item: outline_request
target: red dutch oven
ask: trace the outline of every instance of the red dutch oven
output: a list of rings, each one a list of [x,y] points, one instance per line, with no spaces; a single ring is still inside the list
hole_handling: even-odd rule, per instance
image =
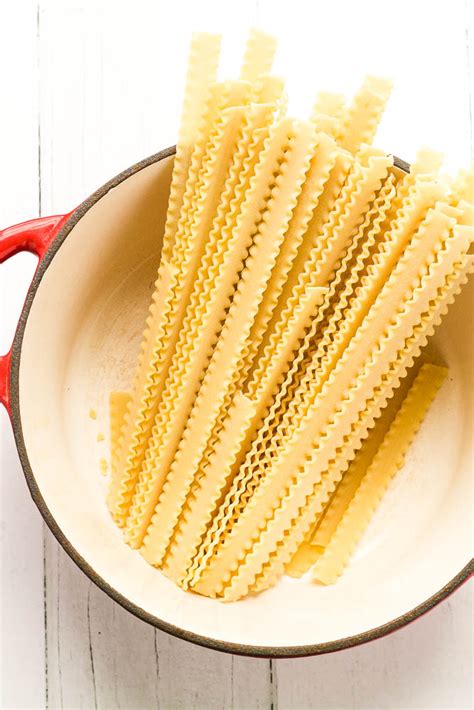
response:
[[[182,591],[125,545],[105,505],[107,479],[100,475],[101,460],[107,459],[109,391],[129,388],[159,258],[174,151],[171,147],[137,164],[108,182],[70,214],[37,219],[0,231],[0,262],[26,249],[40,258],[29,290],[10,352],[0,359],[0,397],[10,415],[18,451],[30,492],[49,528],[76,564],[107,594],[138,617],[159,628],[199,644],[234,653],[275,657],[311,655],[343,649],[387,634],[423,614],[456,589],[472,572],[471,548],[472,390],[472,348],[465,322],[473,291],[467,285],[430,343],[431,356],[448,364],[450,374],[424,423],[404,467],[391,488],[344,576],[334,586],[317,586],[308,581],[284,578],[274,589],[229,605]],[[97,419],[90,419],[90,410],[96,410]],[[400,170],[408,167],[397,160]]]

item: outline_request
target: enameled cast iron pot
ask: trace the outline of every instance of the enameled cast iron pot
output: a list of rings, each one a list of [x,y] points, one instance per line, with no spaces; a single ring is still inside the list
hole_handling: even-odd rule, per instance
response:
[[[174,152],[171,147],[121,173],[68,215],[37,219],[0,232],[0,262],[24,249],[39,255],[39,264],[27,297],[10,353],[0,360],[0,395],[11,416],[18,451],[32,497],[54,535],[79,567],[105,592],[138,617],[170,633],[207,646],[235,653],[279,657],[317,654],[346,648],[387,634],[426,612],[460,585],[472,572],[470,548],[471,501],[472,365],[466,322],[470,299],[467,286],[438,331],[431,346],[434,357],[447,363],[450,373],[411,450],[405,468],[396,479],[363,540],[349,569],[335,586],[322,587],[305,580],[283,579],[272,591],[228,605],[182,591],[125,545],[105,505],[106,479],[99,472],[100,457],[107,457],[107,442],[97,442],[97,434],[108,430],[107,402],[111,389],[128,389],[157,267]],[[99,414],[94,422],[87,414],[92,407]]]

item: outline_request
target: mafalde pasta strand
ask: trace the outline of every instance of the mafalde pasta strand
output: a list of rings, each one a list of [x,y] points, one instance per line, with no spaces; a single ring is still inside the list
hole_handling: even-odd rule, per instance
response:
[[[311,119],[317,131],[321,131],[336,139],[341,133],[345,107],[345,100],[343,95],[324,91],[319,92],[311,114]]]
[[[422,366],[401,408],[355,493],[322,555],[318,559],[312,572],[313,578],[325,584],[334,583],[343,571],[355,547],[369,523],[392,478],[403,465],[406,453],[447,373],[446,368],[427,364]]]
[[[347,110],[343,120],[343,124],[338,139],[343,148],[355,154],[363,144],[371,144],[392,89],[392,82],[383,78],[368,76],[355,96],[351,106]]]
[[[160,263],[156,285],[133,386],[131,403],[125,419],[120,446],[119,462],[120,476],[116,484],[113,480],[108,497],[109,507],[118,525],[124,526],[145,454],[147,443],[160,401],[163,384],[176,338],[176,330],[180,323],[179,310],[186,302],[186,291],[192,276],[188,266],[201,247],[199,239],[207,224],[199,218],[209,212],[209,198],[215,197],[209,187],[219,181],[224,165],[214,174],[217,156],[223,157],[222,148],[225,135],[232,126],[231,117],[218,118],[225,109],[245,101],[249,94],[249,85],[242,82],[229,82],[212,86],[196,141],[187,180],[171,263],[164,259]]]
[[[261,179],[253,191],[248,191],[269,132],[261,123],[272,111],[274,106],[254,106],[250,111],[249,120],[242,133],[226,185],[196,278],[187,311],[181,328],[175,353],[169,369],[163,402],[148,448],[127,524],[130,543],[140,545],[183,431],[200,382],[212,353],[221,323],[230,304],[232,294],[264,202],[263,197],[266,183]],[[246,219],[237,224],[243,201],[247,206]]]
[[[314,129],[309,125],[286,119],[282,122],[282,129],[287,136],[287,146],[282,163],[276,170],[274,181],[274,192],[257,230],[228,315],[212,357],[189,421],[172,467],[156,510],[154,520],[147,534],[142,551],[148,560],[153,559],[157,564],[164,553],[181,506],[180,501],[184,499],[212,429],[214,419],[225,396],[226,383],[231,381],[235,369],[242,365],[245,358],[248,338],[255,315],[302,185],[315,143]]]
[[[277,46],[275,38],[257,29],[251,29],[246,46],[240,74],[240,78],[253,84],[257,83],[264,75],[268,74],[272,66]]]
[[[171,258],[178,221],[183,201],[184,192],[192,154],[200,120],[203,114],[208,95],[210,84],[216,80],[220,52],[221,36],[202,33],[196,33],[191,40],[180,127],[174,160],[167,214],[163,238],[162,257],[169,261]]]
[[[331,420],[331,408],[337,404],[337,398],[347,393],[350,382],[376,342],[380,330],[387,326],[387,320],[400,303],[401,296],[422,265],[423,261],[440,239],[440,233],[445,233],[454,226],[454,220],[440,211],[433,210],[423,227],[415,246],[405,254],[379,296],[377,306],[371,309],[371,318],[367,318],[341,359],[322,387],[313,396],[311,386],[309,392],[312,396],[312,403],[298,429],[293,435],[252,497],[247,507],[228,535],[214,561],[215,566],[220,566],[222,575],[222,560],[226,559],[224,570],[224,582],[234,568],[237,560],[252,542],[252,530],[259,530],[259,524],[254,518],[249,527],[249,522],[259,504],[258,519],[268,528],[267,515],[272,515],[272,511],[278,502],[278,492],[291,474],[316,436],[324,434],[324,422]],[[408,312],[407,321],[416,317],[416,310],[413,306]],[[356,408],[364,400],[351,398],[351,405]],[[418,309],[427,297],[426,293],[417,298]],[[351,408],[346,407],[343,411],[349,421],[352,414]],[[288,505],[280,517],[287,517],[292,506]],[[440,270],[449,266],[449,261],[445,259]],[[321,464],[329,452],[325,451],[320,457]],[[376,377],[377,367],[372,368],[372,378]],[[381,367],[380,357],[376,366]],[[353,356],[358,351],[358,358]]]
[[[289,577],[296,578],[301,578],[315,563],[323,549],[316,545],[312,545],[304,540],[299,546],[291,559],[285,566],[285,572]],[[266,584],[262,586],[260,578],[257,577],[258,582],[250,587],[250,592],[258,592],[263,591],[269,587]]]

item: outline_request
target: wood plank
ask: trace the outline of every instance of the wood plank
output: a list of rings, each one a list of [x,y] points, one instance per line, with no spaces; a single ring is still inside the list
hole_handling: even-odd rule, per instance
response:
[[[425,708],[455,708],[459,710],[470,708],[472,703],[472,682],[471,677],[472,655],[472,606],[474,585],[470,582],[466,584],[450,598],[428,614],[402,630],[374,642],[342,652],[314,658],[277,661],[278,710],[306,710],[310,708],[382,710],[386,708],[402,708],[406,710]]]
[[[43,706],[45,690],[44,669],[43,554],[41,517],[30,498],[18,458],[9,419],[0,405],[0,638],[0,706],[4,708],[29,707],[39,708]],[[38,140],[36,2],[0,4],[0,65],[2,69],[2,109],[0,139],[0,192],[0,224],[2,228],[38,215]],[[20,254],[0,267],[0,353],[9,349],[27,288],[37,260],[29,254]],[[17,670],[21,668],[22,682]]]
[[[269,708],[271,696],[269,662],[263,659],[252,659],[234,656],[199,647],[157,631],[158,662],[159,672],[159,707],[187,710],[191,707],[204,710],[208,708],[232,708],[236,710],[247,710],[247,708]]]

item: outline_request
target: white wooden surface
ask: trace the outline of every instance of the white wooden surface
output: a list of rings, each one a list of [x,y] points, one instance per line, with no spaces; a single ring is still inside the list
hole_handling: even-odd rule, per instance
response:
[[[430,145],[445,151],[450,170],[468,164],[472,150],[468,16],[471,4],[466,0],[338,1],[322,4],[309,1],[241,0],[236,2],[165,0],[105,3],[92,0],[14,0],[0,4],[0,63],[2,98],[0,117],[0,226],[39,215],[69,210],[112,175],[141,158],[174,142],[187,45],[191,29],[222,29],[229,33],[225,57],[228,68],[236,64],[233,53],[250,25],[258,24],[282,37],[279,65],[289,67],[294,106],[308,107],[317,87],[352,91],[365,71],[393,76],[396,86],[388,115],[381,128],[379,143],[409,161],[419,145]],[[426,617],[386,639],[342,653],[317,658],[271,661],[235,657],[199,648],[152,629],[117,606],[80,573],[45,528],[27,493],[6,415],[0,411],[0,422],[1,708],[128,708],[208,708],[341,708],[444,708],[452,710],[472,707],[472,584],[468,584]],[[22,254],[0,269],[0,350],[7,350],[35,260]]]

